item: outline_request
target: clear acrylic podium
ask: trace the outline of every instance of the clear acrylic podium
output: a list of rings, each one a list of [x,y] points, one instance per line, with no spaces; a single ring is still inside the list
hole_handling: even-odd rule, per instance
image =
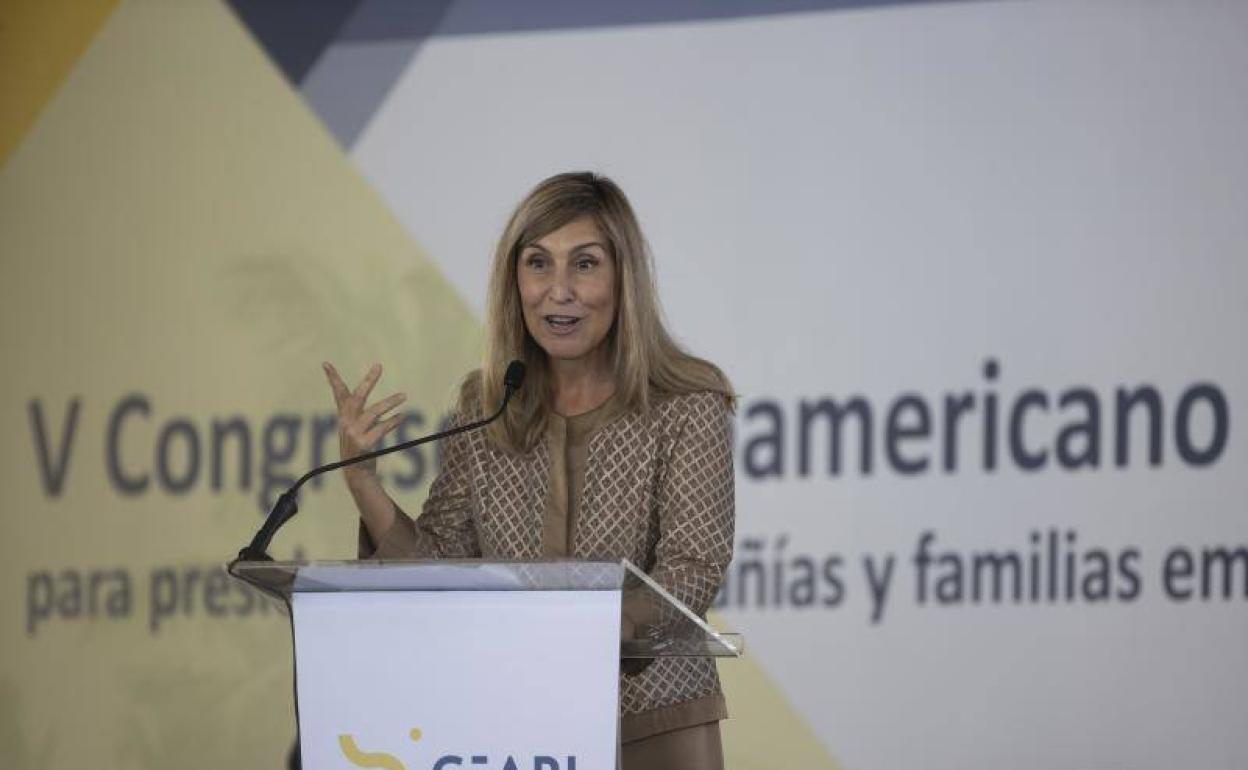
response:
[[[627,668],[645,666],[645,659],[672,656],[738,657],[744,653],[741,636],[717,632],[629,562],[436,560],[432,561],[237,562],[230,573],[288,604],[294,635],[296,703],[302,761],[305,768],[375,767],[395,770],[422,768],[533,768],[537,770],[614,769],[618,750],[618,683],[622,657]]]

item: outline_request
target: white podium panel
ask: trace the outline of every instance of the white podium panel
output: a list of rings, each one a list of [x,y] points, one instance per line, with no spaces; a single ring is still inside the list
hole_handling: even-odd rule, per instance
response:
[[[368,767],[396,770],[471,768],[482,770],[589,770],[614,768],[616,751],[621,591],[617,590],[367,591],[291,594],[302,762],[310,770]]]
[[[622,658],[697,657],[741,657],[744,643],[738,634],[717,632],[631,563],[570,560],[487,562],[475,559],[313,562],[276,562],[258,559],[229,563],[230,574],[289,604],[294,637],[296,688],[302,766],[313,770],[361,767],[383,770],[590,770],[615,768],[618,743],[618,677]]]

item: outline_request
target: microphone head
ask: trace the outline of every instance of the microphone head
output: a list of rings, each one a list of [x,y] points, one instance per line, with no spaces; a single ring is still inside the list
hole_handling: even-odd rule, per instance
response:
[[[518,360],[513,360],[508,365],[504,375],[504,387],[507,392],[513,392],[519,389],[523,383],[526,370],[524,363]]]

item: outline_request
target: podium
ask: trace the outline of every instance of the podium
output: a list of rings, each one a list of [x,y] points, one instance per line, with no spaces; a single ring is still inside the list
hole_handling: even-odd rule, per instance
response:
[[[618,749],[618,686],[622,658],[626,668],[642,668],[650,658],[670,656],[738,657],[744,653],[740,635],[718,633],[630,562],[436,560],[432,561],[236,562],[230,573],[288,604],[294,641],[296,711],[303,768],[371,767],[386,770],[477,768],[481,770],[590,770],[615,768]]]

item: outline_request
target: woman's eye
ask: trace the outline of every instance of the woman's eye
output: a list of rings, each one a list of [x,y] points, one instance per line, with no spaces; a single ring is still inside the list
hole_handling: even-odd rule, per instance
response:
[[[530,269],[539,270],[545,268],[546,261],[544,257],[540,255],[531,255],[526,259],[525,263]]]
[[[582,271],[588,271],[597,265],[597,260],[589,257],[585,257],[578,260],[576,263],[577,268]]]

